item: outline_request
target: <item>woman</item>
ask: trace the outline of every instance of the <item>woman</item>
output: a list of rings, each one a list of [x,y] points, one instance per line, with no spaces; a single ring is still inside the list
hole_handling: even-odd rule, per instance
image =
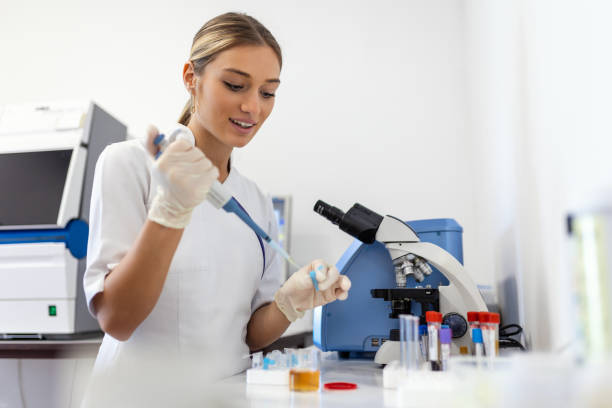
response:
[[[183,79],[190,96],[179,122],[188,127],[195,137],[195,147],[182,140],[172,143],[156,161],[152,158],[154,129],[149,136],[148,144],[133,140],[108,146],[97,163],[91,207],[88,264],[84,282],[89,308],[106,334],[100,349],[94,371],[103,372],[146,350],[155,356],[168,353],[188,353],[205,359],[223,355],[223,366],[218,375],[231,375],[247,368],[250,362],[245,356],[272,343],[307,309],[347,297],[351,282],[333,267],[318,259],[295,273],[280,288],[282,258],[264,244],[236,216],[214,208],[204,199],[215,178],[227,187],[256,222],[275,237],[276,225],[271,202],[257,187],[234,168],[230,157],[232,150],[248,144],[272,111],[282,63],[280,47],[269,31],[255,19],[244,14],[226,13],[207,22],[195,36],[189,61],[183,67]],[[320,291],[315,291],[309,273],[315,269]]]

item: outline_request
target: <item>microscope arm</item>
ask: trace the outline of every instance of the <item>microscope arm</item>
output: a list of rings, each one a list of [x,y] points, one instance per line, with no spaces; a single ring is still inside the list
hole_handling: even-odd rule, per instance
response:
[[[425,242],[387,242],[385,244],[393,260],[403,255],[410,253],[423,258],[436,268],[447,278],[458,293],[462,303],[467,310],[478,310],[476,311],[488,310],[476,286],[460,263],[449,253],[443,249],[433,244]],[[438,289],[444,291],[444,285]]]
[[[392,216],[386,215],[382,219],[376,230],[375,240],[381,242],[386,245],[387,243],[408,242],[419,242],[420,240],[412,228],[401,220]],[[395,260],[395,257],[391,258]]]

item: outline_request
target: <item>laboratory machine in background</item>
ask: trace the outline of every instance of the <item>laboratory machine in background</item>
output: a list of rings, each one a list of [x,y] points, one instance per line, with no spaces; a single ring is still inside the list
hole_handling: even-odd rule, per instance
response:
[[[576,339],[574,350],[581,360],[602,361],[612,350],[612,209],[606,208],[579,212],[569,215],[567,221],[572,274],[571,279],[574,298],[570,309],[573,332],[563,333],[560,328],[557,329],[558,335],[569,335],[571,339]]]
[[[12,105],[0,106],[0,218],[0,338],[69,338],[79,334],[100,331],[97,322],[87,311],[82,283],[86,262],[89,208],[96,161],[106,145],[127,139],[127,127],[94,103],[79,101]]]
[[[273,207],[278,227],[278,236],[277,243],[288,253],[290,253],[291,247],[290,249],[291,225],[291,195],[274,195],[272,198]],[[283,269],[284,273],[284,281],[291,275],[291,266],[289,262],[285,260]]]
[[[337,263],[338,270],[349,277],[352,283],[348,300],[335,302],[314,309],[313,342],[324,351],[338,351],[349,356],[365,357],[373,355],[377,363],[386,364],[394,360],[399,360],[399,314],[419,315],[424,325],[426,311],[437,311],[443,314],[442,324],[450,326],[452,333],[452,354],[466,353],[471,342],[468,328],[467,311],[487,311],[487,307],[477,288],[463,267],[462,227],[453,219],[436,219],[404,222],[392,216],[382,216],[357,203],[346,213],[319,200],[315,205],[315,211],[356,239]]]

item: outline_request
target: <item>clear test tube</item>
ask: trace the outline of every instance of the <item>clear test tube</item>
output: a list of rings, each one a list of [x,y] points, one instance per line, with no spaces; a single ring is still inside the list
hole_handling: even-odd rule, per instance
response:
[[[251,368],[262,368],[263,366],[263,361],[264,359],[263,352],[260,351],[253,354],[252,353],[252,357]]]
[[[490,313],[490,321],[489,323],[493,330],[495,334],[494,335],[494,344],[495,356],[499,356],[499,335],[500,315],[497,313]]]
[[[452,337],[452,330],[449,328],[442,328],[440,331],[440,363],[442,372],[448,370],[448,364],[450,357],[450,352]]]
[[[482,333],[485,355],[491,357],[495,357],[495,334],[494,327],[490,324],[491,318],[491,313],[487,312],[480,312],[479,315],[480,326]]]
[[[419,319],[417,316],[409,315],[399,315],[400,323],[400,349],[401,365],[404,370],[410,371],[418,369],[420,348],[419,343]]]
[[[421,354],[421,361],[425,362],[426,361],[428,360],[428,338],[427,325],[420,325],[419,328],[419,342]]]
[[[428,330],[428,359],[431,363],[432,369],[436,371],[439,367],[439,331],[441,326],[442,320],[442,314],[438,312],[432,311],[428,311],[426,314],[426,318]]]

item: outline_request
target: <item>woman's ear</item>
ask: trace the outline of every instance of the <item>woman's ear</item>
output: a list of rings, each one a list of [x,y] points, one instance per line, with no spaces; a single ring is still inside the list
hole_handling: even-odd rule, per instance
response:
[[[185,87],[191,95],[195,95],[196,81],[196,75],[193,68],[193,64],[190,62],[184,63],[183,72],[183,79]]]

